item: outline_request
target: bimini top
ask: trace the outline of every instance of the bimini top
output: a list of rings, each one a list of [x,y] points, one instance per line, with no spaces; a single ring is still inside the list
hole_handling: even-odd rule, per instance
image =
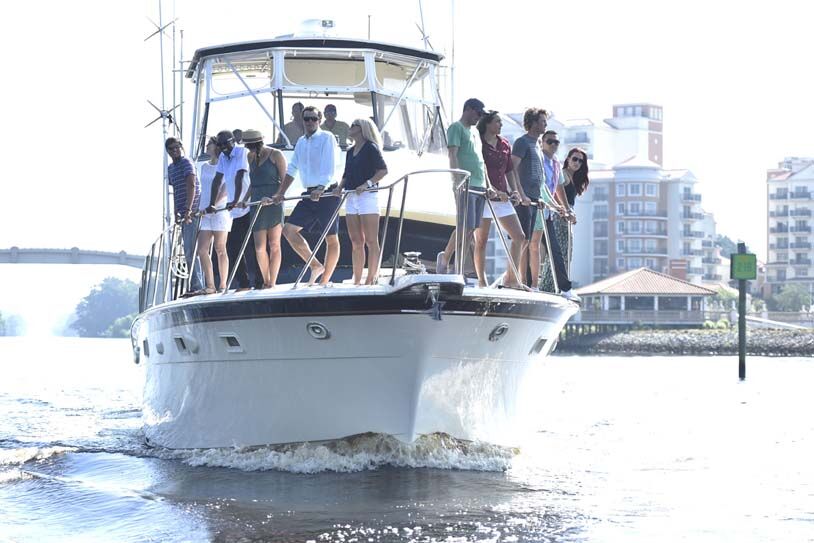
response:
[[[257,51],[279,48],[301,49],[365,49],[412,57],[439,63],[444,57],[440,54],[432,51],[373,41],[340,38],[320,37],[318,38],[280,38],[268,40],[260,40],[213,46],[197,49],[187,69],[186,77],[192,78],[201,59],[208,57],[226,54]]]

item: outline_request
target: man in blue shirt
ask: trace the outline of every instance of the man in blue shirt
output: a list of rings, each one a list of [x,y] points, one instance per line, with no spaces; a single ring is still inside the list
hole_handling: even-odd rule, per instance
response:
[[[316,107],[310,106],[303,109],[302,118],[306,133],[297,140],[292,157],[288,164],[286,176],[278,192],[273,198],[275,203],[280,203],[283,199],[286,191],[298,174],[305,190],[302,196],[309,195],[310,199],[302,199],[297,204],[283,227],[283,234],[293,249],[306,262],[311,254],[311,248],[301,232],[304,227],[307,231],[317,227],[321,231],[327,228],[325,262],[323,266],[315,257],[310,266],[311,270],[308,284],[311,285],[321,278],[320,285],[327,285],[338,262],[340,251],[338,236],[338,220],[331,222],[341,200],[330,194],[337,184],[333,182],[335,174],[334,170],[338,151],[337,141],[332,133],[320,129],[322,114]],[[323,197],[324,192],[330,193]]]
[[[200,183],[197,178],[196,171],[191,161],[183,155],[183,147],[180,141],[173,137],[169,137],[165,142],[165,149],[172,161],[168,166],[168,177],[169,185],[173,187],[175,219],[181,226],[185,258],[190,276],[189,291],[196,291],[202,288],[201,269],[194,257],[195,252],[196,226],[193,222],[191,215],[197,211],[200,199]]]

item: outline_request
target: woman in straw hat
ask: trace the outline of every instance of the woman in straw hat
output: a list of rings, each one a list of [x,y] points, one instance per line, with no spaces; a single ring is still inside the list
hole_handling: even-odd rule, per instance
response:
[[[287,164],[285,157],[280,151],[264,146],[262,133],[257,130],[245,130],[243,134],[243,143],[249,151],[248,157],[251,181],[251,201],[262,201],[258,217],[253,227],[254,247],[259,268],[263,277],[263,288],[273,288],[276,284],[281,262],[281,238],[283,219],[283,204],[273,204],[271,198],[279,189],[286,172]]]

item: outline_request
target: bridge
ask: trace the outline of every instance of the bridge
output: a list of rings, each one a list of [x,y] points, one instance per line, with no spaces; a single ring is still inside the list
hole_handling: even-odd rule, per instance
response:
[[[124,250],[117,253],[100,251],[84,250],[74,247],[66,249],[32,248],[20,248],[15,246],[7,249],[0,249],[0,264],[7,263],[34,264],[97,264],[120,265],[139,268],[143,268],[145,261],[145,256],[128,254]]]

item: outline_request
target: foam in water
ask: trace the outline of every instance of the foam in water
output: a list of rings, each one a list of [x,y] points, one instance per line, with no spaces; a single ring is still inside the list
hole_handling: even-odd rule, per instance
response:
[[[506,471],[517,450],[486,443],[461,441],[444,434],[434,434],[419,437],[414,443],[406,444],[389,435],[368,433],[339,440],[317,443],[307,443],[264,447],[204,449],[170,451],[162,450],[157,456],[179,459],[192,466],[228,467],[248,471],[280,470],[295,473],[315,473],[327,471],[344,472],[354,472],[377,469],[384,466],[450,469],[484,471]]]
[[[32,447],[5,449],[0,449],[0,466],[8,466],[21,465],[32,460],[43,460],[55,455],[76,451],[76,448],[70,447],[55,446],[53,447]]]

